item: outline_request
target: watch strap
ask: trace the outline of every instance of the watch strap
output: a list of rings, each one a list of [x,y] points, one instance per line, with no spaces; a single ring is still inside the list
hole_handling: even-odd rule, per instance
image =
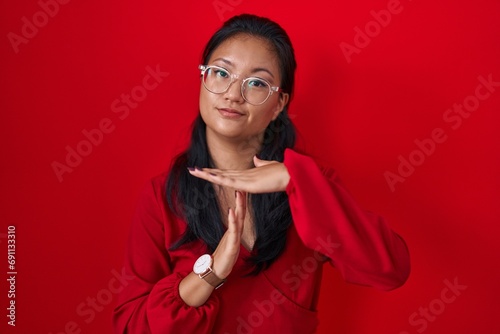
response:
[[[202,275],[199,275],[199,277],[203,279],[208,283],[214,287],[216,289],[217,289],[225,283],[226,279],[222,279],[216,276],[216,274],[211,270],[208,271],[208,272]]]
[[[227,279],[222,279],[217,276],[213,271],[213,264],[214,258],[210,254],[210,262],[205,272],[198,274],[199,277],[204,280],[211,285],[216,289],[223,285],[226,280]],[[206,254],[202,256],[206,256],[209,254]]]

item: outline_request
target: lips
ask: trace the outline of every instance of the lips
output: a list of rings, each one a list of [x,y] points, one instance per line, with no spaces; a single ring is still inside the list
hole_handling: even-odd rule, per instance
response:
[[[229,118],[238,118],[244,116],[244,113],[241,112],[237,110],[229,108],[218,108],[219,113],[224,117]]]

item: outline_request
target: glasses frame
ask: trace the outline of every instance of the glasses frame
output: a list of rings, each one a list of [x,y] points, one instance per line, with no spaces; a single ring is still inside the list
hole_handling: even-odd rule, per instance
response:
[[[280,93],[284,91],[278,86],[273,86],[266,80],[259,77],[255,77],[251,76],[253,77],[248,77],[243,80],[242,81],[240,89],[240,92],[243,99],[250,104],[256,106],[264,104],[274,92]],[[263,102],[256,104],[251,102],[247,100],[244,94],[244,87],[245,83],[252,79],[256,79],[264,82],[268,85],[269,89],[269,93]],[[225,90],[221,92],[215,92],[209,89],[206,85],[204,79],[202,79],[203,85],[205,89],[214,94],[221,94],[226,93],[233,83],[238,79],[240,75],[231,73],[230,71],[225,68],[215,65],[199,65],[198,67],[201,72],[201,77],[204,77],[206,71],[212,68],[222,70],[228,73],[231,79]]]

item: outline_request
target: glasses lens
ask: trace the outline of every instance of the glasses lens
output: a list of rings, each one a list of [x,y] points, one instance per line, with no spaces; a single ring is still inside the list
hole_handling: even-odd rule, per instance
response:
[[[227,90],[228,87],[231,82],[231,76],[229,72],[221,68],[217,67],[208,67],[204,73],[204,79],[203,77],[205,87],[210,91],[214,93],[222,93]]]
[[[246,101],[252,104],[257,105],[261,104],[265,102],[269,96],[271,92],[271,88],[269,84],[265,81],[261,79],[257,78],[248,78],[243,82],[242,89],[242,93]]]

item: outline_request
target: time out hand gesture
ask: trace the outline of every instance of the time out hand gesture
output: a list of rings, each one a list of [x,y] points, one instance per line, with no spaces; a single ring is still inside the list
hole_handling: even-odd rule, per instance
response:
[[[228,216],[228,228],[223,236],[216,249],[212,255],[214,259],[213,266],[213,270],[216,276],[220,278],[226,278],[232,270],[238,258],[240,249],[240,244],[244,223],[246,211],[246,194],[240,191],[236,191],[236,209],[229,209]],[[186,304],[195,307],[201,306],[206,302],[213,291],[214,287],[201,279],[193,271],[179,283],[179,294]]]
[[[212,183],[240,190],[244,192],[253,193],[267,193],[272,192],[285,191],[290,179],[290,176],[284,164],[277,161],[273,161],[261,160],[255,156],[253,159],[256,167],[245,170],[225,170],[205,168],[201,169],[189,169],[191,175],[204,179]]]
[[[191,175],[201,178],[218,185],[236,189],[236,205],[235,209],[230,208],[228,214],[228,227],[219,244],[212,255],[214,259],[213,266],[214,273],[220,278],[226,278],[231,272],[239,256],[246,211],[246,193],[263,193],[285,191],[290,179],[289,173],[282,162],[262,160],[254,157],[255,168],[244,170],[225,170],[204,168],[200,169],[189,168]],[[189,305],[197,307],[204,304],[213,291],[213,287],[206,283],[200,284],[200,279],[196,274],[192,273],[180,282],[179,291],[181,298]]]
[[[218,246],[212,255],[214,258],[214,273],[220,278],[226,278],[230,273],[238,258],[240,250],[240,245],[243,229],[246,211],[246,193],[239,191],[235,191],[236,201],[236,207],[234,210],[230,207],[228,215],[228,228],[220,241]]]

